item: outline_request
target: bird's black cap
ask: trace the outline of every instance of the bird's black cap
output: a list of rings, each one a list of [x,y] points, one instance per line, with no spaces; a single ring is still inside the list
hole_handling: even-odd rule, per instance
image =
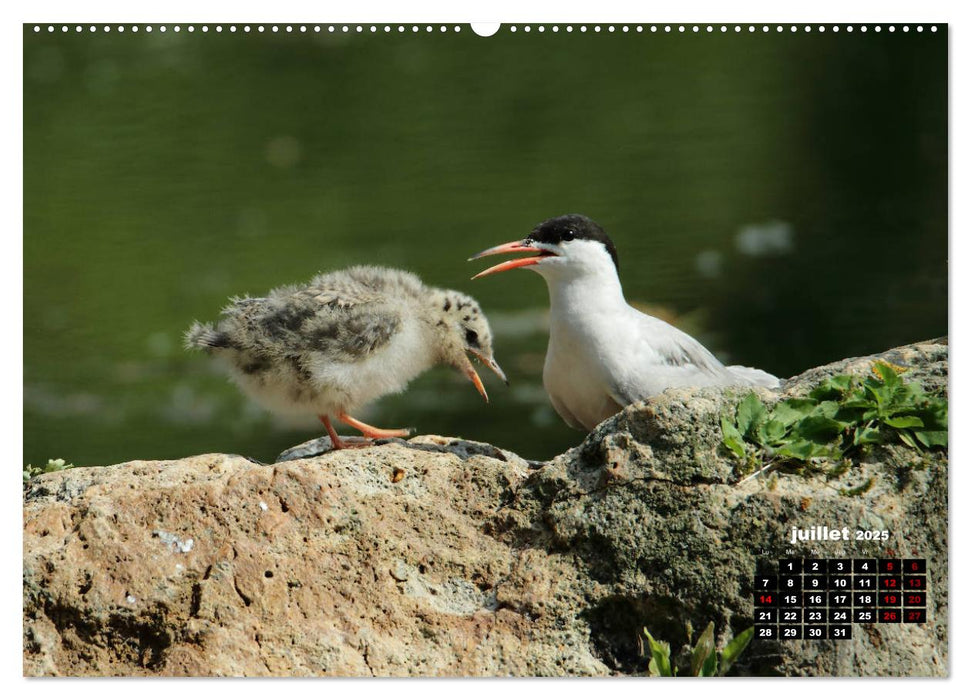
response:
[[[593,220],[581,214],[568,214],[546,220],[535,226],[527,238],[532,241],[551,244],[555,244],[576,239],[594,240],[602,243],[609,253],[617,270],[619,271],[618,255],[613,242],[600,226]]]

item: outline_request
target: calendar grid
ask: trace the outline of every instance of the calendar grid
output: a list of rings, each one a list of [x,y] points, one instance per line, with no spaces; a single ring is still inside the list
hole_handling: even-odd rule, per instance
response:
[[[917,624],[927,622],[927,594],[926,559],[877,558],[843,559],[800,558],[760,562],[759,571],[754,577],[755,639],[814,640],[841,640],[852,638],[854,623]]]

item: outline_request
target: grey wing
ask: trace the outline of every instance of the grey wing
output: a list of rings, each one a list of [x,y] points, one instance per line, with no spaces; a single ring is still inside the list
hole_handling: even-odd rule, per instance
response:
[[[724,365],[709,351],[695,339],[683,332],[669,325],[668,330],[672,331],[664,337],[663,342],[659,344],[659,351],[666,365],[671,367],[684,368],[715,376],[724,371]]]
[[[669,324],[650,316],[639,314],[638,333],[639,342],[634,353],[636,359],[631,363],[630,371],[613,378],[608,388],[609,395],[618,404],[625,406],[658,394],[670,387],[707,386],[718,383],[727,374],[724,365],[700,343],[689,335]]]
[[[648,398],[651,394],[647,392],[641,391],[639,386],[634,383],[621,381],[614,379],[607,388],[607,393],[609,400],[613,401],[620,409],[638,401]]]
[[[273,312],[264,316],[261,322],[265,332],[294,350],[323,353],[334,359],[353,360],[370,354],[387,344],[401,325],[400,313],[386,303],[377,302],[374,298],[352,297],[347,294],[328,296],[324,293],[310,293],[318,290],[307,290],[307,292],[293,295]]]
[[[334,359],[345,360],[359,359],[386,345],[401,325],[400,313],[386,304],[378,302],[374,294],[336,294],[317,288],[298,288],[273,290],[268,298],[235,298],[224,311],[224,318],[217,329],[229,340],[231,346],[273,356],[320,352]]]
[[[351,361],[363,358],[386,346],[400,328],[401,316],[399,312],[384,305],[372,304],[363,304],[338,308],[326,307],[327,311],[318,314],[307,321],[303,334],[306,344],[305,349],[312,352],[319,352],[336,359]]]
[[[351,361],[367,356],[388,344],[401,327],[402,315],[396,290],[387,288],[396,271],[360,266],[339,272],[319,275],[305,287],[294,291],[291,295],[296,305],[306,305],[316,309],[315,314],[306,320],[302,330],[307,350],[327,354],[330,358]]]
[[[741,366],[725,366],[697,340],[673,327],[668,327],[674,332],[665,338],[671,342],[662,347],[662,354],[670,367],[682,369],[683,386],[701,386],[714,384],[721,386],[739,385],[737,386],[753,385],[774,388],[779,386],[778,378],[762,370]]]

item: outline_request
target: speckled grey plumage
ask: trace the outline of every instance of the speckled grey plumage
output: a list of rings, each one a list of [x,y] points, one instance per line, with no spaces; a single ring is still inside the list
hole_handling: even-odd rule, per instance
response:
[[[402,390],[410,380],[435,364],[451,365],[466,374],[471,367],[465,354],[470,351],[492,359],[491,334],[488,323],[475,300],[460,292],[429,287],[412,273],[388,268],[360,266],[316,276],[308,284],[277,287],[264,297],[233,298],[216,324],[195,323],[186,334],[186,347],[200,347],[222,359],[243,391],[273,410],[297,413],[312,411],[324,415],[350,411],[384,394]]]

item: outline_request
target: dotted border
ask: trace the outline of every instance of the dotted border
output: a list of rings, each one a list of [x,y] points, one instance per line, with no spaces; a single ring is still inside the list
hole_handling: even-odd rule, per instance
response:
[[[501,25],[499,32],[545,33],[548,29],[551,33],[595,32],[620,33],[677,33],[692,34],[760,32],[818,33],[889,32],[924,32],[925,28],[932,32],[938,32],[938,25],[909,24],[869,25],[783,25],[779,24],[743,25],[708,24],[618,25],[512,25]],[[64,33],[130,32],[161,33],[171,32],[232,33],[379,33],[460,32],[465,31],[461,25],[357,25],[353,24],[323,25],[290,24],[280,25],[247,24],[183,25],[33,25],[33,32]]]

